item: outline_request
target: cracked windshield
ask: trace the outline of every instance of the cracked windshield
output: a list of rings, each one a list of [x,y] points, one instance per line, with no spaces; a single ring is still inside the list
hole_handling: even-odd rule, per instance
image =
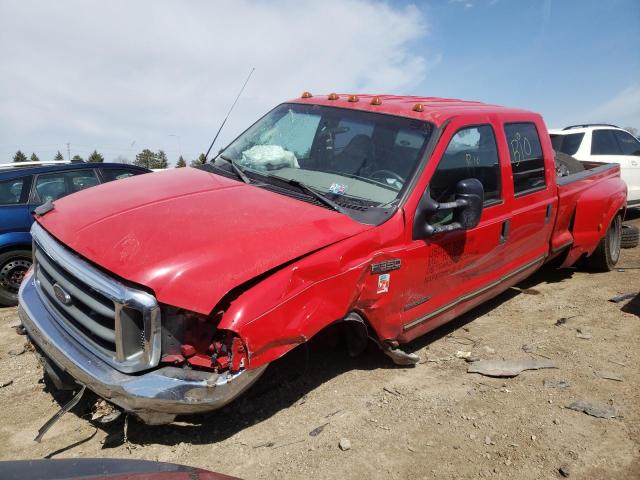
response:
[[[246,173],[256,173],[259,181],[267,181],[273,177],[293,185],[303,184],[323,196],[348,207],[351,205],[373,207],[388,205],[397,199],[414,172],[432,132],[431,124],[411,119],[373,113],[329,107],[298,104],[284,104],[274,109],[243,134],[218,156],[227,162],[231,162]]]

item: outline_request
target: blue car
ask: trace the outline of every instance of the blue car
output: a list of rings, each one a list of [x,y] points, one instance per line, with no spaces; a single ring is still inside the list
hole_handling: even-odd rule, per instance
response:
[[[53,201],[69,194],[107,182],[131,176],[150,172],[150,170],[132,165],[109,163],[66,163],[52,165],[0,166],[0,306],[11,306],[17,304],[17,294],[21,280],[31,264],[31,241],[30,228],[33,222],[33,212],[35,208],[49,200]]]

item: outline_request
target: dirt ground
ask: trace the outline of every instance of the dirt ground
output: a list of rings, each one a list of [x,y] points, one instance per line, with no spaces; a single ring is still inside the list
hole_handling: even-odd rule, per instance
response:
[[[16,335],[17,316],[14,307],[0,311],[0,459],[91,457],[123,457],[173,462],[201,467],[248,479],[294,478],[397,479],[445,478],[460,479],[484,477],[530,479],[561,478],[560,468],[573,479],[640,479],[640,248],[623,251],[618,270],[603,275],[570,270],[559,272],[543,271],[519,286],[409,346],[423,358],[415,368],[396,368],[374,347],[353,360],[331,338],[317,340],[273,364],[247,395],[219,412],[187,418],[168,426],[148,427],[130,417],[126,444],[123,437],[124,416],[105,427],[90,422],[90,410],[95,398],[88,397],[57,423],[39,444],[32,441],[38,430],[70,395],[49,392],[34,352],[22,352],[26,337]],[[496,379],[466,372],[469,364],[455,355],[461,350],[483,359],[552,359],[559,368],[524,372],[512,379]],[[564,407],[577,400],[616,409],[616,418],[597,418]],[[634,299],[615,304],[607,300],[623,293],[637,293]],[[348,439],[352,447],[345,451],[339,448],[340,439]],[[640,216],[631,222],[640,226]]]

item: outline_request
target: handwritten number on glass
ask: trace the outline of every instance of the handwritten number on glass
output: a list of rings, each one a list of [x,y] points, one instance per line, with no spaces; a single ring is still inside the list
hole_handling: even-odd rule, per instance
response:
[[[520,162],[531,158],[532,148],[530,142],[526,136],[523,136],[517,131],[510,143],[512,152],[512,163],[519,167]]]

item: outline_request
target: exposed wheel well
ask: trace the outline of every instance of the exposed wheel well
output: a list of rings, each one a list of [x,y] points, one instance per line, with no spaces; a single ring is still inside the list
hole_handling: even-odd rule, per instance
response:
[[[17,250],[31,250],[32,247],[31,244],[15,244],[17,245],[12,245],[8,246],[0,247],[0,254],[3,254],[10,251]]]

